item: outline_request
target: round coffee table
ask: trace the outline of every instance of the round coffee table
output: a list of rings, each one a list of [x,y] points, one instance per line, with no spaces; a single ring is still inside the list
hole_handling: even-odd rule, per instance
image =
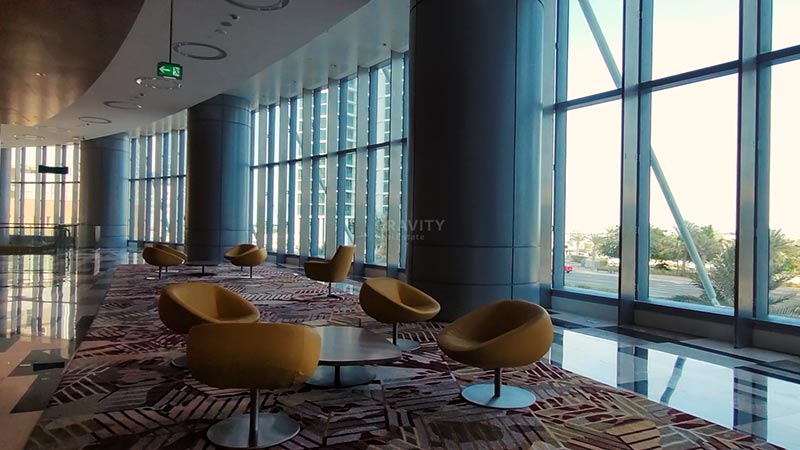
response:
[[[189,261],[185,262],[186,266],[194,267],[201,266],[201,273],[192,273],[187,275],[199,277],[211,276],[216,274],[212,272],[206,272],[205,269],[206,266],[215,266],[219,265],[219,261],[209,260],[198,260],[194,261]]]
[[[354,386],[371,382],[375,377],[375,373],[362,365],[389,363],[401,359],[402,355],[401,349],[387,341],[385,337],[357,327],[337,326],[323,326],[314,328],[321,336],[321,344],[319,366],[310,379],[305,383],[318,387],[332,387],[337,388]]]

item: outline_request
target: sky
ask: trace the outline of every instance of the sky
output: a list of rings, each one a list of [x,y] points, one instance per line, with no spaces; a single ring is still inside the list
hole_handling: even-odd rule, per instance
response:
[[[737,125],[737,75],[731,75],[653,93],[651,145],[660,162],[684,219],[699,225],[712,225],[720,232],[731,237],[735,229]],[[620,129],[620,101],[615,101],[569,111],[567,118],[567,192],[566,231],[588,233],[600,232],[619,223]],[[659,78],[734,60],[738,57],[738,0],[654,0],[653,77]],[[800,99],[800,61],[774,66],[772,75],[770,227],[782,229],[789,237],[800,239],[800,217],[797,199],[798,184],[795,180],[800,174],[800,128],[797,122]],[[568,97],[575,98],[615,88],[596,46],[577,0],[570,0],[570,24]],[[800,0],[774,0],[773,45],[775,49],[800,44]],[[592,6],[620,69],[622,48],[622,0],[592,0]],[[651,174],[651,225],[673,231],[675,223],[655,179]]]

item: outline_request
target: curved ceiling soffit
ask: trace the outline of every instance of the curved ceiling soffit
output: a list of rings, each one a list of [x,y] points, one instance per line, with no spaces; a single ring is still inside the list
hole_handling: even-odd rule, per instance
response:
[[[183,55],[207,50],[198,46],[184,46],[172,52],[173,61],[184,66],[181,89],[168,90],[152,89],[135,83],[137,77],[155,77],[156,62],[168,59],[169,17],[169,2],[164,0],[145,0],[137,19],[117,53],[91,87],[70,105],[36,127],[3,125],[0,135],[4,145],[20,145],[19,135],[37,135],[38,139],[24,145],[47,145],[92,138],[136,130],[177,113],[191,106],[242,84],[245,80],[306,44],[366,4],[369,0],[291,0],[287,7],[274,11],[251,11],[221,0],[175,0],[174,43],[190,42],[214,45],[226,51],[223,59],[200,59]]]
[[[83,95],[101,75],[123,43],[136,20],[144,0],[58,0],[0,0],[2,15],[0,22],[0,82],[0,123],[23,126],[34,126],[56,115]]]

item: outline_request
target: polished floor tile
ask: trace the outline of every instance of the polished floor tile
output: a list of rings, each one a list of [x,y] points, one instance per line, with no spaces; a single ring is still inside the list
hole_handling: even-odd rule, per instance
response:
[[[27,441],[29,436],[42,414],[42,411],[36,411],[26,413],[12,414],[0,416],[0,435],[3,439],[0,439],[0,450],[14,450],[23,449]]]
[[[0,255],[0,437],[0,449],[14,450],[23,448],[30,433],[59,382],[64,365],[72,354],[83,333],[87,330],[113,276],[114,267],[134,259],[125,251],[92,250],[68,252],[57,255]]]

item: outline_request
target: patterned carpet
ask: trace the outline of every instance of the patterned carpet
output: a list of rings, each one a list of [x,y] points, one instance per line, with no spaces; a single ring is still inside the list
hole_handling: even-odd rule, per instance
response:
[[[652,449],[770,449],[778,447],[627,392],[540,362],[504,375],[507,382],[528,387],[540,400],[527,410],[499,411],[473,406],[459,397],[461,387],[479,380],[491,380],[490,373],[461,365],[445,357],[437,348],[434,336],[443,324],[429,323],[401,328],[403,337],[422,341],[422,346],[395,364],[376,368],[379,380],[354,388],[331,390],[303,387],[262,395],[261,411],[283,411],[302,423],[302,432],[280,448],[393,449]],[[168,362],[183,350],[183,338],[168,331],[159,321],[155,303],[161,288],[168,283],[200,280],[217,282],[251,300],[260,309],[263,321],[301,322],[313,325],[333,324],[359,326],[390,336],[391,328],[365,317],[354,295],[343,295],[343,299],[325,298],[326,287],[288,270],[266,265],[255,268],[256,279],[241,278],[238,270],[228,266],[212,268],[218,275],[203,279],[186,276],[194,268],[182,268],[180,273],[159,281],[145,280],[154,270],[146,265],[120,266],[91,328],[65,370],[63,378],[27,445],[31,449],[214,449],[204,438],[205,430],[218,420],[247,411],[249,398],[245,391],[216,389],[200,384],[185,370],[174,368]]]

